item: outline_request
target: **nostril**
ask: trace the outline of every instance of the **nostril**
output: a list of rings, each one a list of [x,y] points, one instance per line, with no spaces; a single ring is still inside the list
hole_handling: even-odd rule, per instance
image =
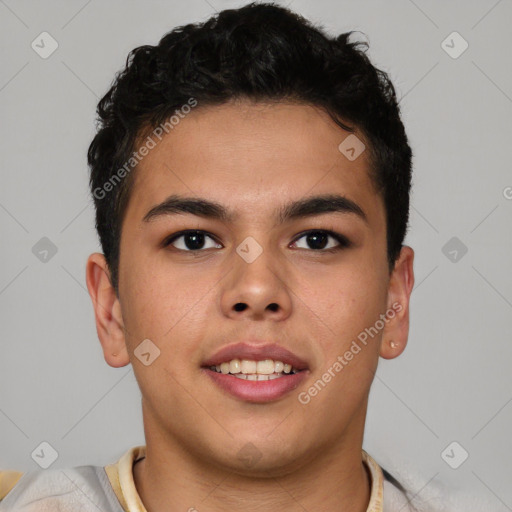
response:
[[[236,311],[242,311],[246,309],[246,304],[240,303],[236,303],[234,307]]]

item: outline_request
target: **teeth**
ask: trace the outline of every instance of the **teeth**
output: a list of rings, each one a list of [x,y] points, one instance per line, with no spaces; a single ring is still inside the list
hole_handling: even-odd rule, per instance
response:
[[[275,361],[271,359],[267,359],[261,361],[233,359],[233,360],[224,362],[219,365],[211,367],[211,369],[223,374],[232,374],[239,378],[247,380],[269,380],[277,378],[285,374],[296,373],[299,371],[295,369],[290,364],[286,364],[281,361]]]
[[[268,375],[274,373],[274,361],[269,359],[270,360],[258,361],[256,367],[256,372],[259,374],[264,375]]]
[[[240,361],[239,359],[235,359],[229,362],[229,373],[233,374],[237,374],[241,372],[241,368]]]
[[[256,373],[257,368],[257,364],[256,361],[245,360],[241,360],[241,372],[245,374],[252,374]]]
[[[263,375],[257,374],[247,375],[240,373],[239,374],[235,374],[234,377],[239,378],[245,380],[255,380],[260,381],[273,380],[281,377],[283,375],[281,374],[277,374]]]

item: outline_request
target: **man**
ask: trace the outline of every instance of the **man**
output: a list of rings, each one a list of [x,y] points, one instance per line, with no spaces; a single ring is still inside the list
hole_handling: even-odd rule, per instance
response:
[[[368,394],[380,358],[396,358],[406,347],[409,324],[409,300],[413,284],[413,249],[403,245],[408,220],[411,154],[391,81],[371,64],[360,45],[349,41],[350,33],[331,38],[291,11],[271,4],[251,4],[240,9],[223,11],[203,24],[182,26],[165,35],[157,46],[143,46],[131,51],[126,67],[97,107],[101,126],[88,151],[97,228],[104,254],[92,253],[87,262],[87,285],[94,307],[97,330],[107,364],[117,368],[131,363],[141,391],[146,445],[131,448],[116,464],[4,475],[6,491],[0,510],[69,510],[138,511],[305,510],[365,512],[413,510],[405,490],[362,449]]]

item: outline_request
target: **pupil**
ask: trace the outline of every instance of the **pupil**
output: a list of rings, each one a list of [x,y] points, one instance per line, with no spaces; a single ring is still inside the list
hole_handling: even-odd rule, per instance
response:
[[[193,233],[190,233],[186,234],[185,239],[185,244],[189,250],[196,250],[201,248],[204,243],[204,234],[197,232]],[[187,242],[192,241],[191,244]]]
[[[325,233],[310,233],[307,238],[308,242],[313,248],[320,249],[324,249],[327,244],[328,239],[328,235]]]

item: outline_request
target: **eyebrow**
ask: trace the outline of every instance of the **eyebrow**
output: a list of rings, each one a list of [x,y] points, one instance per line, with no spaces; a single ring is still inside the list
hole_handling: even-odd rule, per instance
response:
[[[306,197],[277,208],[275,214],[278,223],[282,224],[288,221],[333,212],[347,214],[354,214],[368,224],[368,220],[364,211],[358,204],[344,196],[332,194]],[[190,214],[205,218],[219,220],[227,223],[234,222],[238,216],[219,203],[202,198],[171,195],[159,204],[151,208],[144,216],[142,221],[146,223],[160,217],[181,214]]]

